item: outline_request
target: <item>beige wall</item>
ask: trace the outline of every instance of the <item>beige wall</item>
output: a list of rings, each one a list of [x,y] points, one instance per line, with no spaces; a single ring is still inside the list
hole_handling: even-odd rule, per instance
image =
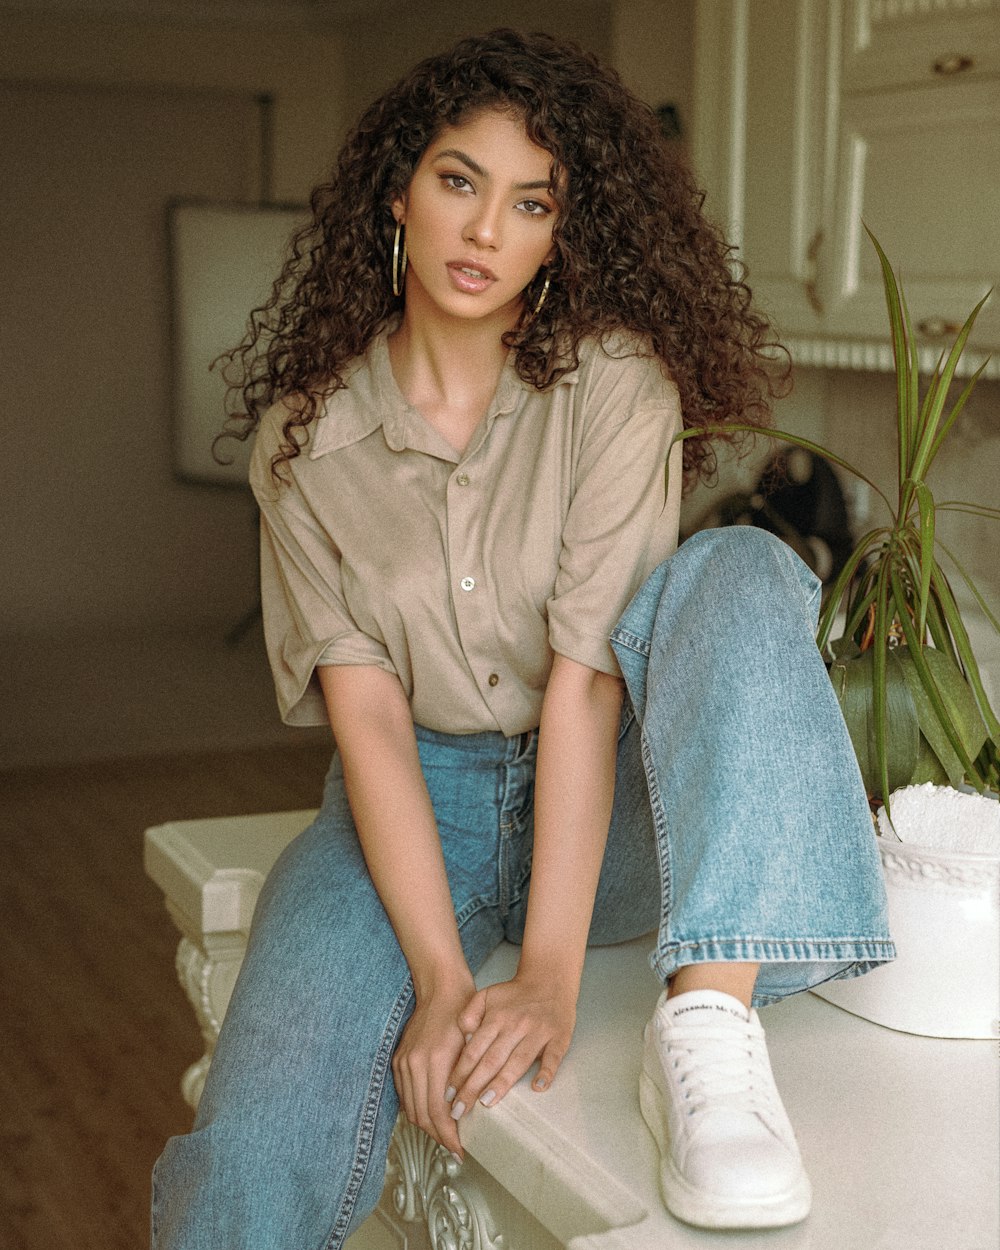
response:
[[[0,338],[9,401],[4,407],[3,542],[0,546],[3,633],[21,634],[69,627],[74,634],[114,626],[141,629],[204,619],[217,586],[224,604],[236,616],[252,601],[254,592],[249,503],[237,494],[183,488],[171,475],[164,204],[172,195],[246,197],[254,192],[246,171],[253,146],[253,106],[237,97],[133,88],[124,92],[96,86],[0,85],[0,165],[19,174],[2,198],[0,237],[6,314]]]
[[[227,92],[250,96],[267,91],[275,96],[275,196],[294,200],[304,195],[324,169],[344,130],[344,41],[336,34],[318,31],[304,32],[282,26],[239,29],[230,25],[145,23],[120,18],[106,20],[66,17],[43,18],[8,13],[0,14],[0,80],[55,85],[102,85],[122,90],[159,88],[191,92]]]
[[[617,0],[613,12],[612,39],[612,57],[627,86],[653,107],[668,103],[677,104],[685,133],[691,129],[693,108],[694,0]]]
[[[684,123],[689,126],[692,113],[694,0],[551,0],[541,12],[532,0],[456,0],[432,2],[345,23],[344,36],[348,55],[345,101],[346,116],[355,116],[419,58],[439,50],[459,36],[505,25],[526,30],[543,29],[557,35],[572,38],[616,67],[629,87],[650,104],[677,103]]]
[[[301,35],[287,29],[257,30],[77,19],[37,19],[0,14],[0,166],[5,172],[0,197],[0,263],[4,293],[0,345],[8,396],[2,419],[0,585],[0,636],[210,628],[220,632],[250,608],[257,594],[254,513],[247,493],[178,484],[173,478],[170,449],[169,307],[165,207],[174,197],[255,200],[260,187],[257,93],[273,93],[274,151],[271,192],[276,199],[301,201],[329,164],[343,130],[343,43],[331,34]]]
[[[556,35],[572,38],[604,59],[612,59],[612,0],[551,0],[541,7],[532,0],[427,0],[394,10],[357,19],[344,25],[344,43],[348,54],[344,98],[348,117],[356,117],[378,94],[405,73],[416,61],[444,48],[463,35],[483,32],[502,25],[530,31],[542,29]]]

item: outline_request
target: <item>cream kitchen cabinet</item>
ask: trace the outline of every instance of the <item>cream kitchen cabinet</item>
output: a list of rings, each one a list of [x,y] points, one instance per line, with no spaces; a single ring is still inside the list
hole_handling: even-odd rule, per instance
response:
[[[880,275],[861,222],[869,225],[902,275],[913,317],[931,362],[979,297],[1000,280],[1000,0],[698,0],[696,30],[696,117],[693,143],[695,167],[708,191],[708,205],[749,267],[751,287],[800,362],[862,368],[891,368]],[[1000,347],[1000,292],[982,312],[967,363],[974,368],[988,351]],[[1000,377],[1000,359],[988,371]]]

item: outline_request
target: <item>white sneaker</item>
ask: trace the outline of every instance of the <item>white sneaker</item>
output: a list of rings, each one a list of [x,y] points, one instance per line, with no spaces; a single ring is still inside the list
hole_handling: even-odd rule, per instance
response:
[[[705,1228],[765,1228],[792,1224],[804,1219],[810,1210],[811,1192],[792,1129],[775,1086],[762,1029],[755,1011],[748,1012],[738,1000],[719,991],[686,992],[668,1000],[664,992],[646,1029],[640,1095],[642,1114],[661,1152],[660,1184],[667,1208],[680,1220]]]

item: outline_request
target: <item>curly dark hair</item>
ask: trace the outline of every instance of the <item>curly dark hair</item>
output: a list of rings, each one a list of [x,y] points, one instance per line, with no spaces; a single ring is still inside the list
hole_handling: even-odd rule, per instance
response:
[[[344,370],[403,307],[389,281],[395,223],[390,204],[404,192],[425,149],[443,127],[457,125],[483,109],[496,108],[522,116],[529,139],[552,154],[552,191],[558,206],[550,289],[538,316],[527,311],[504,339],[523,381],[543,390],[578,365],[581,339],[629,330],[664,364],[678,386],[685,426],[735,422],[765,426],[778,389],[777,346],[766,319],[750,307],[751,293],[721,234],[702,214],[703,197],[678,153],[666,144],[654,112],[630,93],[615,73],[576,45],[550,36],[502,29],[463,39],[450,51],[426,59],[369,107],[344,143],[332,176],[313,191],[311,220],[292,237],[290,256],[265,305],[255,310],[243,343],[223,358],[240,409],[231,414],[227,434],[248,438],[268,405],[285,398],[289,409],[271,472],[296,456],[325,396],[344,385]],[[684,485],[712,476],[717,466],[711,438],[697,435],[684,443]],[[740,443],[737,432],[720,437]]]

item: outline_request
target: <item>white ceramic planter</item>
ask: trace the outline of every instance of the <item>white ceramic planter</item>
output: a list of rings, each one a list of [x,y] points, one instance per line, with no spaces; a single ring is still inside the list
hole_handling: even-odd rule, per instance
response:
[[[895,962],[861,977],[817,987],[814,993],[858,1016],[899,1031],[927,1036],[959,1038],[1000,1038],[1000,854],[933,850],[878,838],[887,891],[890,927],[899,955]]]

